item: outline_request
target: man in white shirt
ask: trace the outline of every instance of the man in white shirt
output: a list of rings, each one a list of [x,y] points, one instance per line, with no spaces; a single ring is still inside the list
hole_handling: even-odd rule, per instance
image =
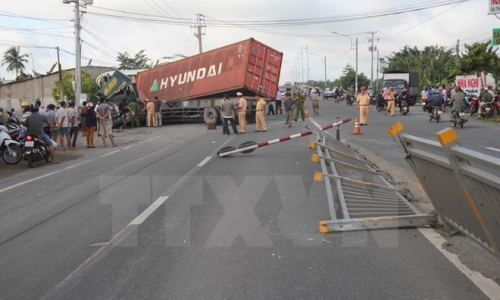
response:
[[[73,150],[74,150],[71,144],[69,133],[69,118],[68,113],[66,107],[66,102],[61,100],[60,105],[60,109],[57,110],[55,118],[58,129],[57,133],[61,147],[61,151],[65,151],[66,150],[64,146],[64,138],[66,139],[68,147],[68,149]]]

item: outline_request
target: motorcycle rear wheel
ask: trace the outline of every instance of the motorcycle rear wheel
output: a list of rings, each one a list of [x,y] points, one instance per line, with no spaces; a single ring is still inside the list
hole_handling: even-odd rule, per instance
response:
[[[461,130],[463,128],[464,122],[462,118],[460,118],[459,123]]]
[[[12,165],[13,164],[17,164],[22,158],[22,152],[21,148],[17,145],[10,145],[8,150],[7,148],[2,154],[2,157],[5,163],[8,164]],[[10,148],[10,152],[12,152],[12,156],[9,152]]]
[[[33,168],[35,165],[32,155],[33,154],[29,154],[28,156],[27,154],[26,160],[27,158],[28,166],[31,168]]]

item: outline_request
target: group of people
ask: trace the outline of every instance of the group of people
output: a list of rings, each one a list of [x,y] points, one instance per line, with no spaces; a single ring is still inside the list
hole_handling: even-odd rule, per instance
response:
[[[2,125],[6,123],[10,120],[16,122],[17,122],[17,114],[14,108],[10,109],[12,110],[7,110],[5,113],[4,110],[1,106],[0,108],[0,125]]]
[[[221,113],[223,134],[231,135],[229,126],[231,125],[234,134],[246,134],[246,119],[248,107],[248,103],[247,101],[241,92],[237,92],[238,102],[234,105],[230,99],[228,94],[224,94],[221,104]],[[305,97],[299,94],[292,100],[291,92],[288,88],[283,97],[280,91],[277,92],[276,103],[276,111],[272,108],[267,114],[276,114],[285,112],[286,118],[286,124],[291,127],[292,121],[298,121],[299,115],[304,122],[306,116],[305,115],[304,107]],[[267,127],[265,117],[266,107],[268,104],[262,96],[258,94],[255,95],[256,105],[255,117],[256,125],[254,132],[267,132]],[[314,113],[318,116],[319,100],[319,87],[313,94],[312,98]],[[233,111],[238,110],[238,114],[239,132],[236,126],[235,117]]]

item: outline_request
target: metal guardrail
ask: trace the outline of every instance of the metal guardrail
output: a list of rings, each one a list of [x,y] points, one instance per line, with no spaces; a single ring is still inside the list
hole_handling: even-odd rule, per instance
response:
[[[500,177],[497,172],[500,168],[500,159],[461,147],[455,131],[451,128],[445,129],[437,133],[438,142],[425,139],[406,134],[402,125],[398,122],[391,126],[388,131],[402,147],[407,154],[406,160],[422,185],[443,223],[444,229],[447,233],[457,230],[466,235],[495,255],[500,258]]]
[[[319,222],[320,232],[348,231],[357,230],[408,227],[423,226],[437,223],[435,214],[423,214],[405,198],[409,191],[393,187],[388,181],[388,177],[386,173],[376,171],[373,164],[365,160],[349,147],[326,132],[318,130],[318,125],[310,118],[308,128],[317,133],[319,143],[311,142],[310,149],[318,151],[312,157],[312,161],[321,163],[321,171],[315,174],[315,180],[325,182],[331,220]]]

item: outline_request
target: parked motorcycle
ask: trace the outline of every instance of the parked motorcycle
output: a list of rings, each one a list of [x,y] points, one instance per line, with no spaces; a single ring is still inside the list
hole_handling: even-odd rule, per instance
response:
[[[494,117],[495,109],[497,109],[493,106],[494,104],[495,103],[488,102],[483,105],[482,110],[481,116],[485,119],[492,118]]]
[[[23,142],[24,146],[24,151],[23,155],[24,159],[28,161],[28,166],[31,168],[35,166],[36,162],[45,160],[46,162],[50,162],[50,157],[49,150],[44,141],[38,137],[27,132],[23,132],[24,137],[22,137]]]
[[[6,127],[0,124],[0,153],[2,154],[2,158],[6,164],[17,164],[22,158],[22,152],[21,147],[19,142],[11,138],[8,132]]]
[[[464,123],[465,123],[468,121],[465,116],[466,112],[466,106],[464,105],[462,105],[455,110],[453,114],[453,118],[449,120],[454,124],[454,127],[458,126],[457,125],[461,128],[463,128]]]
[[[440,107],[434,107],[432,110],[432,112],[429,121],[430,122],[435,119],[438,124],[441,118],[442,112],[443,114],[443,109]]]
[[[382,112],[380,111],[385,111],[387,108],[387,103],[381,95],[377,97],[377,101],[376,106],[377,111]]]
[[[478,101],[478,97],[475,95],[471,95],[470,98],[470,107],[469,105],[470,116],[472,116],[478,112],[478,105],[479,105]]]

